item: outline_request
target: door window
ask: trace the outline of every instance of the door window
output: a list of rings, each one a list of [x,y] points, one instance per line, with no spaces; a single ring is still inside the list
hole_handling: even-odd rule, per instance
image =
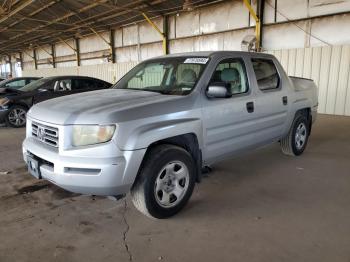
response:
[[[255,73],[258,86],[260,90],[271,90],[276,89],[279,87],[280,79],[275,65],[272,60],[268,59],[252,59],[253,68]]]
[[[96,85],[95,81],[88,79],[73,79],[74,82],[73,86],[73,90],[80,90],[87,89],[91,89],[96,87]]]
[[[218,64],[212,77],[210,83],[222,83],[229,84],[231,91],[233,95],[238,94],[246,93],[248,90],[248,84],[246,72],[245,68],[244,63],[241,59],[225,59]]]

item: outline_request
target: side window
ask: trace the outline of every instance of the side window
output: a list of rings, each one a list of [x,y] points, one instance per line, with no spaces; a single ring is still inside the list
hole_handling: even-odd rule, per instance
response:
[[[223,82],[229,84],[233,95],[245,93],[249,90],[248,85],[246,72],[245,68],[244,63],[241,59],[225,59],[218,64],[212,77],[210,82],[212,83],[219,82]]]
[[[80,90],[94,88],[96,87],[96,83],[92,80],[88,79],[73,79],[74,82],[73,87],[74,90]]]
[[[66,91],[70,91],[72,88],[72,83],[71,79],[61,79],[63,80],[59,80],[55,81],[54,86],[54,91],[57,92]]]
[[[253,68],[256,76],[258,86],[260,90],[267,90],[276,89],[279,87],[280,79],[276,68],[275,65],[272,60],[266,59],[252,59]]]

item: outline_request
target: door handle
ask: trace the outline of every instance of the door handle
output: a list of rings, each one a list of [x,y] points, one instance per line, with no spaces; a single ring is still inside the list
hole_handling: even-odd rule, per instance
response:
[[[246,104],[247,112],[250,113],[254,112],[254,102],[247,102]]]
[[[282,99],[283,105],[287,105],[288,103],[288,97],[287,96],[283,96]]]

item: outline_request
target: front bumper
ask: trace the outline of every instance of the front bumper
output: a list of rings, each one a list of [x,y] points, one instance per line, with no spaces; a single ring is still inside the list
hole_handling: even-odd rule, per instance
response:
[[[33,137],[29,136],[27,132],[27,137],[23,143],[23,158],[26,163],[28,154],[40,163],[39,169],[41,178],[45,179],[69,191],[82,194],[110,196],[124,194],[129,191],[135,179],[146,149],[142,149],[133,151],[121,151],[113,141],[104,144],[76,149],[70,149],[64,150],[45,144]]]

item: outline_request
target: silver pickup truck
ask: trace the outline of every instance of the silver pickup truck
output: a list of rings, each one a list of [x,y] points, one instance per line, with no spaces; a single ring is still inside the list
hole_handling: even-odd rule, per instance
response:
[[[221,51],[223,52],[199,52],[169,55],[144,61],[131,70],[111,89],[91,92],[63,97],[40,103],[32,107],[28,113],[26,135],[23,145],[23,156],[30,173],[38,179],[45,179],[69,191],[84,194],[112,196],[121,196],[130,191],[133,202],[141,212],[151,217],[160,218],[170,217],[180,211],[189,200],[196,182],[200,181],[203,168],[219,161],[274,142],[279,142],[283,153],[294,156],[302,154],[306,146],[317,111],[317,88],[312,80],[288,77],[276,58],[269,54]]]

